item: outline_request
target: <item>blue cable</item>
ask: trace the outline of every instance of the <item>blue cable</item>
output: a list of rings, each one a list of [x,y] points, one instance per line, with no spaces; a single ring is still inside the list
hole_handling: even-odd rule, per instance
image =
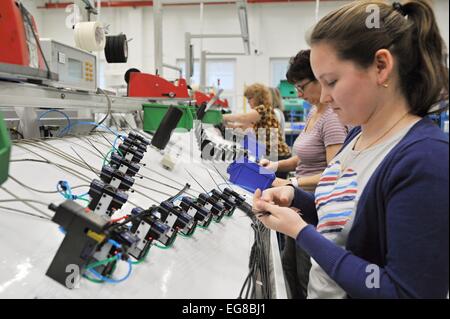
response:
[[[41,122],[41,119],[46,115],[52,112],[60,113],[61,114],[67,119],[68,123],[68,127],[72,125],[69,116],[67,114],[59,110],[55,109],[51,109],[43,113],[39,116],[39,122]]]
[[[89,271],[93,274],[99,279],[105,282],[110,283],[119,283],[124,281],[128,279],[130,276],[132,272],[132,264],[130,260],[127,260],[129,267],[128,273],[122,278],[120,279],[112,279],[104,276],[100,274],[94,270],[93,269],[89,269]]]
[[[108,243],[112,244],[114,246],[118,249],[119,249],[123,246],[120,244],[116,241],[112,239],[108,239]],[[119,253],[118,255],[120,255]]]
[[[173,203],[174,202],[178,200],[181,200],[186,196],[182,195],[179,195],[179,196],[173,199]]]
[[[115,258],[109,262],[116,261],[120,260],[120,259],[122,255],[122,253],[119,253],[117,254],[111,258]],[[90,270],[94,268],[88,266],[87,265],[86,270]],[[94,262],[93,264],[95,264]]]
[[[113,143],[113,149],[117,151],[118,151],[118,148],[116,146],[118,140],[120,137],[123,141],[125,137],[126,136],[121,135],[117,135]]]
[[[90,193],[86,193],[79,195],[74,195],[72,192],[72,190],[68,182],[66,181],[59,181],[57,184],[56,188],[59,194],[63,196],[66,199],[71,200],[75,200],[85,196],[89,194]]]

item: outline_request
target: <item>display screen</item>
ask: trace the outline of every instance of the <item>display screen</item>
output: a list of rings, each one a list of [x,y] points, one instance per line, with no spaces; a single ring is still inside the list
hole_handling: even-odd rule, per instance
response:
[[[74,59],[69,58],[68,61],[68,74],[70,78],[75,80],[79,80],[83,79],[83,66],[82,62]]]

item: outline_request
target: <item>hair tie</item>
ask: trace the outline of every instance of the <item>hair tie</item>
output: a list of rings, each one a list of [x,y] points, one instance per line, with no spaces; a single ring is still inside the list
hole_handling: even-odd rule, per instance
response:
[[[404,6],[400,3],[398,2],[394,2],[393,5],[393,9],[401,14],[401,15],[406,16],[406,14],[404,10]]]

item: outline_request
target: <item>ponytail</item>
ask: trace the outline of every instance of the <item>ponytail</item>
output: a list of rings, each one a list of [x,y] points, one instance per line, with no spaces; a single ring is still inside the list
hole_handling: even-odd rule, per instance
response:
[[[408,101],[411,113],[422,117],[426,115],[432,106],[438,102],[442,93],[448,94],[448,69],[446,63],[447,56],[445,44],[440,34],[432,8],[425,0],[408,1],[402,5],[398,3],[391,5],[383,1],[355,1],[329,14],[319,21],[312,33],[309,41],[311,45],[321,42],[326,42],[332,45],[337,52],[339,58],[352,61],[365,69],[373,63],[377,50],[388,49],[396,58],[401,91]],[[366,23],[369,5],[375,5],[379,7],[380,23],[380,28],[367,28]]]

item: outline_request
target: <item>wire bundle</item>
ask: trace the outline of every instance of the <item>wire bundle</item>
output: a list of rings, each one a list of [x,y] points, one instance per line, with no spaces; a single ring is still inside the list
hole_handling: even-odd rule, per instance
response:
[[[241,289],[238,299],[270,299],[272,294],[271,290],[270,273],[270,267],[269,269],[270,262],[269,258],[270,254],[270,231],[262,223],[255,219],[254,218],[251,227],[253,228],[255,236],[255,241],[251,249],[249,265],[250,270]],[[243,294],[245,289],[245,297]]]

